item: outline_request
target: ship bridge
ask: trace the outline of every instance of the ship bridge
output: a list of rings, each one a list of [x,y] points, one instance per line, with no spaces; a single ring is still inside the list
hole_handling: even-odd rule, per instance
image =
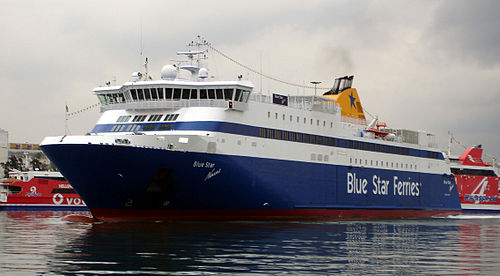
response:
[[[247,103],[253,87],[251,83],[244,81],[223,81],[205,82],[183,81],[152,81],[130,82],[118,87],[100,87],[93,90],[99,99],[101,106],[101,111],[117,109],[133,110],[144,109],[176,109],[184,107],[229,107],[237,109],[243,108],[243,105]]]

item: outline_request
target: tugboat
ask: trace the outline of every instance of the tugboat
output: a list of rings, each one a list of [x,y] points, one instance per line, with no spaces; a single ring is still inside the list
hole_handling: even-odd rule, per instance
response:
[[[8,172],[8,178],[0,183],[0,210],[88,210],[84,202],[71,186],[59,172],[45,171],[30,171],[22,172],[18,171]]]
[[[367,123],[357,90],[352,87],[353,76],[337,77],[332,89],[322,92],[322,96],[296,96],[285,93],[262,94],[253,91],[254,85],[237,73],[234,80],[215,81],[203,65],[209,52],[222,53],[206,41],[199,39],[187,45],[195,49],[176,53],[187,58],[187,63],[166,65],[161,69],[161,80],[152,80],[148,73],[134,72],[130,81],[122,85],[98,87],[92,91],[100,99],[102,115],[93,129],[86,135],[46,137],[41,144],[42,150],[82,197],[95,218],[102,221],[181,220],[326,220],[368,218],[411,218],[460,213],[460,203],[454,179],[441,151],[431,142],[432,134],[403,130],[390,130],[375,122]],[[181,78],[180,69],[190,73],[189,77]]]
[[[484,162],[482,158],[483,152],[481,145],[467,148],[459,158],[450,157],[450,161],[451,171],[454,175],[457,185],[462,208],[464,212],[500,212],[500,203],[499,186],[500,178],[492,165]]]

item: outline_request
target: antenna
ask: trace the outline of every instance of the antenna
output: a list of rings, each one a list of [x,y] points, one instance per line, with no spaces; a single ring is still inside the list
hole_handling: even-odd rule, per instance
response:
[[[260,91],[262,94],[262,89],[263,91],[262,86],[262,50],[260,53],[260,75],[259,73],[260,77]]]
[[[139,34],[139,54],[142,61],[143,50],[144,50],[143,44],[142,29],[142,15],[140,19]]]
[[[148,59],[146,56],[144,64],[145,70],[145,80],[148,80]]]

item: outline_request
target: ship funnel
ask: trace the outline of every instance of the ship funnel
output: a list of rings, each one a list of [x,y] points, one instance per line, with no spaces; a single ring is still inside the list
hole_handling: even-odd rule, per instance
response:
[[[341,93],[343,91],[352,87],[352,85],[354,77],[352,74],[351,76],[347,76],[336,78],[332,89],[324,94],[325,95],[333,95]]]

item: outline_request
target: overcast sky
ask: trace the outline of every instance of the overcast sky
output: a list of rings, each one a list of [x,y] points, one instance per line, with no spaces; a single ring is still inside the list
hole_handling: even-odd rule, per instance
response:
[[[97,98],[90,92],[93,88],[115,79],[117,84],[128,81],[132,72],[142,70],[142,59],[147,55],[151,74],[158,79],[160,68],[176,57],[174,52],[186,49],[185,45],[199,34],[223,52],[249,66],[281,79],[300,84],[321,80],[321,86],[330,87],[335,76],[355,74],[354,83],[365,109],[393,127],[428,131],[438,135],[445,141],[449,130],[465,145],[483,144],[489,154],[500,158],[500,26],[500,1],[289,1],[128,1],[0,1],[0,54],[1,112],[0,128],[9,131],[9,141],[39,143],[46,136],[63,135],[65,105],[75,111],[97,103]],[[303,90],[262,79],[262,88],[258,76],[215,55],[209,65],[210,74],[219,78],[232,79],[241,74],[253,81],[258,91],[292,94],[315,94],[313,89]],[[92,128],[99,116],[97,108],[70,118],[69,127],[72,134],[84,134]]]

